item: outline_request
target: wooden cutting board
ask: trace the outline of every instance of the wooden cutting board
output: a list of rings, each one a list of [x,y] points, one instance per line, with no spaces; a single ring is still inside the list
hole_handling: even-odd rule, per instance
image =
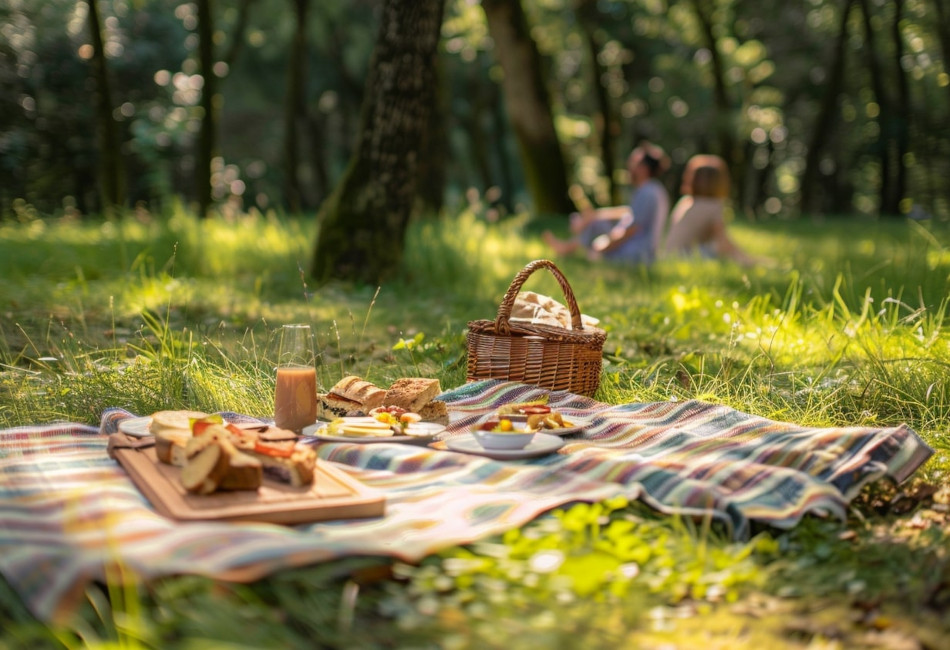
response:
[[[259,490],[222,491],[207,495],[188,494],[180,482],[180,468],[158,461],[152,438],[130,438],[121,433],[110,435],[109,452],[129,474],[133,481],[160,514],[182,521],[243,521],[294,524],[331,520],[382,516],[385,511],[385,497],[325,461],[317,460],[314,484],[299,488],[265,478]]]

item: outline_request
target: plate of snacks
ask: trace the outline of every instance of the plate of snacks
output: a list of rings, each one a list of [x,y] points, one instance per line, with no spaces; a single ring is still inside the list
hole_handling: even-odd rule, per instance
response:
[[[303,435],[312,436],[323,442],[339,442],[368,444],[377,443],[399,443],[425,446],[434,440],[436,435],[444,431],[446,427],[439,423],[422,421],[420,414],[394,406],[373,408],[368,416],[346,416],[337,418],[327,423],[318,423],[304,428]]]
[[[561,448],[566,443],[562,438],[544,433],[540,433],[534,429],[514,423],[510,419],[504,417],[487,421],[474,428],[467,434],[446,440],[446,445],[449,450],[479,455],[498,460],[525,459],[550,454]]]
[[[560,412],[541,402],[523,402],[509,404],[499,407],[495,413],[495,419],[505,418],[517,425],[547,434],[558,436],[565,436],[582,432],[584,428],[580,423],[567,418]]]

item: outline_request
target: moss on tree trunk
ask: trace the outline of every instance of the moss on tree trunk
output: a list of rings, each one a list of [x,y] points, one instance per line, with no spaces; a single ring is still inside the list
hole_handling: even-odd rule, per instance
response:
[[[367,81],[357,149],[339,184],[321,208],[318,218],[320,226],[311,267],[311,275],[319,283],[334,279],[376,283],[391,275],[401,260],[406,230],[416,194],[417,169],[435,98],[437,48],[443,11],[442,0],[386,0],[383,5],[381,24]]]

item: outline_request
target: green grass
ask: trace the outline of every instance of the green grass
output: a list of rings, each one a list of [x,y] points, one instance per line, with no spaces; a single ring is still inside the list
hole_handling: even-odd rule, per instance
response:
[[[445,551],[415,566],[363,558],[280,573],[250,585],[228,585],[189,576],[87,590],[86,606],[70,624],[50,629],[33,620],[6,583],[0,582],[0,647],[201,647],[210,639],[220,647],[674,647],[686,648],[946,647],[950,598],[948,444],[950,339],[945,331],[950,283],[950,229],[944,224],[840,219],[734,225],[743,246],[776,260],[771,267],[751,269],[705,260],[668,260],[646,269],[593,264],[579,258],[558,260],[584,312],[599,317],[608,333],[603,381],[597,398],[610,403],[698,398],[776,419],[816,426],[909,424],[939,452],[907,486],[870,486],[855,501],[847,524],[810,518],[791,531],[759,530],[750,541],[736,543],[708,524],[658,516],[642,505],[619,502],[573,507],[492,540]],[[311,221],[256,215],[228,222],[196,220],[180,211],[161,216],[131,215],[125,222],[0,222],[0,428],[65,419],[96,424],[103,408],[120,405],[140,414],[177,406],[265,415],[272,409],[274,333],[282,322],[310,322],[316,331],[320,380],[325,386],[351,371],[381,383],[409,374],[438,377],[446,388],[465,382],[465,323],[494,316],[512,277],[531,259],[548,256],[537,234],[564,223],[519,217],[493,224],[472,213],[413,224],[400,274],[380,287],[310,286],[304,274],[316,226]],[[542,270],[524,287],[558,297],[559,285]]]

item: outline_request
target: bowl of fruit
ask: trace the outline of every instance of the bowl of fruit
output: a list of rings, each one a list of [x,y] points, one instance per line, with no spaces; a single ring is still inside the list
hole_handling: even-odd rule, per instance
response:
[[[521,425],[517,425],[507,418],[488,420],[473,430],[472,434],[477,442],[485,449],[496,450],[516,450],[525,448],[534,438],[536,431]]]

